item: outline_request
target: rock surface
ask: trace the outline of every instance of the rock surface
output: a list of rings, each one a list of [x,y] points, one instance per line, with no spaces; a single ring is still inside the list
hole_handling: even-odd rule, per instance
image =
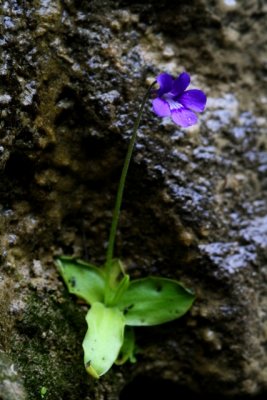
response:
[[[113,1],[37,0],[31,1],[3,0],[0,6],[1,31],[0,44],[0,180],[1,184],[0,227],[1,268],[0,273],[0,385],[2,400],[65,399],[119,399],[121,390],[135,377],[169,380],[197,392],[226,395],[253,395],[267,391],[267,302],[266,298],[267,256],[267,136],[266,57],[267,7],[264,1],[210,0],[172,1]],[[157,327],[137,329],[139,351],[137,364],[115,367],[99,382],[92,381],[84,370],[81,344],[86,328],[84,317],[87,309],[69,296],[54,267],[53,257],[62,254],[74,255],[99,265],[103,264],[116,187],[137,108],[148,84],[161,70],[177,75],[185,69],[192,75],[192,83],[206,92],[209,98],[207,110],[196,127],[184,130],[157,118],[148,105],[143,116],[134,158],[129,174],[116,251],[133,277],[151,274],[179,279],[196,291],[197,300],[191,311],[181,320]]]

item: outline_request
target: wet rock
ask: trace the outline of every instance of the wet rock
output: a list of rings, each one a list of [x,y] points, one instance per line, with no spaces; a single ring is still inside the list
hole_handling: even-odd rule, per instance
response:
[[[43,395],[45,399],[118,399],[123,386],[140,376],[178,382],[200,394],[249,395],[266,392],[266,224],[267,155],[266,86],[266,6],[261,1],[191,1],[169,2],[108,1],[94,0],[89,2],[40,0],[19,2],[15,0],[1,2],[0,75],[0,199],[0,253],[1,263],[0,286],[0,337],[3,372],[15,365],[11,387],[6,382],[6,372],[1,375],[0,388],[9,400],[13,389],[18,399],[35,399]],[[74,255],[99,265],[103,263],[116,188],[127,145],[141,98],[157,73],[165,71],[176,75],[185,69],[192,75],[192,86],[202,88],[208,95],[208,105],[197,126],[185,130],[155,116],[147,105],[143,116],[133,160],[130,168],[118,235],[116,253],[125,263],[128,271],[134,278],[150,274],[177,278],[196,291],[197,299],[191,311],[180,320],[162,326],[137,330],[137,340],[140,350],[137,363],[114,368],[96,384],[84,372],[81,344],[86,328],[84,318],[87,309],[68,295],[54,267],[53,257],[62,254]]]

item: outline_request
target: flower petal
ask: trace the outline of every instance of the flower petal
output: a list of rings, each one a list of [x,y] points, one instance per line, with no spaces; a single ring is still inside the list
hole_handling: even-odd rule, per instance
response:
[[[200,112],[204,111],[206,104],[207,98],[206,100],[206,95],[200,90],[196,89],[192,89],[185,92],[179,97],[179,102],[184,105],[183,106],[196,112]]]
[[[171,114],[170,108],[167,102],[159,98],[155,98],[152,103],[153,105],[153,109],[156,114],[160,117],[170,116]]]
[[[178,125],[182,126],[183,127],[188,127],[193,125],[196,124],[198,119],[195,113],[185,108],[180,108],[182,109],[176,109],[171,112],[171,117],[174,122]]]
[[[177,79],[174,80],[171,93],[175,96],[177,96],[183,93],[190,83],[190,75],[185,72],[184,72],[180,74]]]
[[[173,80],[172,76],[167,73],[163,73],[159,75],[158,75],[156,79],[158,84],[160,85],[160,88],[158,90],[158,95],[161,96],[165,93],[169,92],[172,90]]]

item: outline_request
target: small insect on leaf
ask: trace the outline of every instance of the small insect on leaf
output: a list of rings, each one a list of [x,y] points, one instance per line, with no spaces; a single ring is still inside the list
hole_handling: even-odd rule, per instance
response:
[[[150,277],[132,281],[127,289],[122,296],[116,306],[125,314],[126,325],[135,326],[148,326],[160,324],[177,319],[187,312],[192,305],[195,297],[190,291],[186,289],[177,281],[165,278]]]
[[[104,304],[95,302],[88,312],[86,318],[88,329],[83,342],[84,356],[84,361],[87,372],[95,378],[98,378],[109,370],[118,357],[121,348],[123,344],[123,339],[125,323],[125,319],[122,312],[116,308],[106,307]]]
[[[89,304],[98,301],[103,301],[104,297],[105,283],[104,275],[100,268],[94,266],[85,262],[73,259],[70,257],[64,257],[56,259],[56,265],[70,293],[75,295],[80,298],[84,300]]]

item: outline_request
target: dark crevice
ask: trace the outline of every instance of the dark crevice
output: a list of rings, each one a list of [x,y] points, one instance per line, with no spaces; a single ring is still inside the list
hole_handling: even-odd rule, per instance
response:
[[[23,153],[19,152],[15,152],[10,155],[10,157],[6,163],[6,167],[5,170],[6,174],[9,179],[18,180],[25,182],[29,182],[32,178],[34,173],[34,167],[33,162]]]
[[[255,396],[226,396],[222,396],[216,393],[198,393],[193,391],[170,380],[160,379],[143,376],[138,376],[124,387],[120,394],[119,400],[146,400],[150,399],[157,400],[167,399],[170,400],[185,399],[198,400],[203,397],[206,400],[227,400],[262,400],[266,399],[266,394]]]

